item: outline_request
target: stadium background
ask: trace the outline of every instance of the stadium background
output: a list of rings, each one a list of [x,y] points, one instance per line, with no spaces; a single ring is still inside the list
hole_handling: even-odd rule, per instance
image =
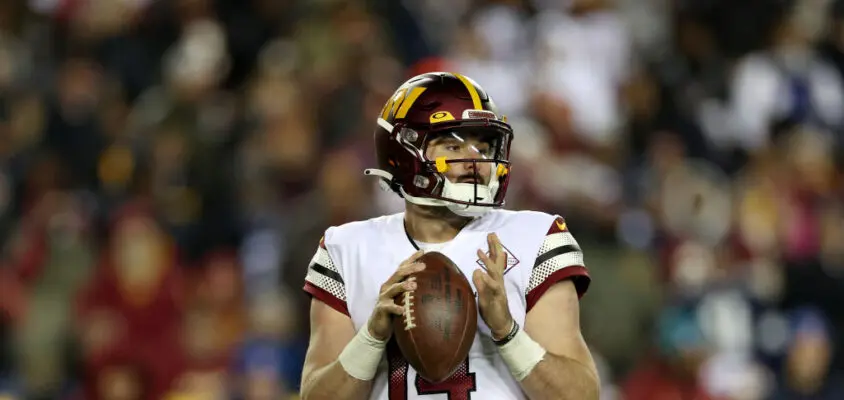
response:
[[[599,364],[605,399],[844,399],[844,358],[835,344],[844,340],[844,217],[841,156],[844,121],[844,2],[823,0],[421,0],[387,1],[310,0],[4,0],[0,3],[0,210],[0,391],[5,399],[210,399],[215,398],[280,399],[295,394],[307,339],[307,300],[300,290],[307,265],[326,226],[399,210],[402,204],[361,175],[373,163],[372,134],[376,114],[398,84],[418,71],[451,70],[471,76],[486,88],[515,126],[513,182],[507,206],[562,213],[584,248],[594,283],[582,302],[584,332]]]

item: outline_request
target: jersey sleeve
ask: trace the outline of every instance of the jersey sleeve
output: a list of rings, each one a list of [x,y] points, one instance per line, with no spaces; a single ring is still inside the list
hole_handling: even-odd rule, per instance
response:
[[[337,266],[332,259],[328,251],[323,237],[320,242],[316,252],[309,265],[303,290],[309,295],[319,300],[338,311],[344,314],[349,315],[346,299],[346,295],[345,284]]]
[[[582,250],[573,236],[569,231],[563,218],[557,217],[551,225],[545,236],[535,261],[526,292],[526,307],[528,311],[532,308],[545,292],[555,283],[569,279],[573,281],[579,297],[583,296],[587,290],[591,280],[584,262]]]

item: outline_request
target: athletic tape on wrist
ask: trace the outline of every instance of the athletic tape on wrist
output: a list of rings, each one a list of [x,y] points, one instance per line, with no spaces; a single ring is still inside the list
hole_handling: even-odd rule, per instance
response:
[[[517,381],[521,381],[528,376],[535,366],[544,358],[546,351],[543,347],[531,338],[521,329],[520,329],[509,342],[499,347],[500,354],[511,373]]]
[[[357,333],[340,354],[338,361],[346,372],[351,376],[359,380],[366,381],[372,380],[377,372],[378,367],[384,353],[386,345],[386,341],[380,341],[371,336],[367,327],[363,326]]]

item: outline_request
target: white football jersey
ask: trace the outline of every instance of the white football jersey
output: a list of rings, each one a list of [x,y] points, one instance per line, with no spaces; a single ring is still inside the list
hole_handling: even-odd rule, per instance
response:
[[[460,268],[475,290],[471,277],[475,269],[484,267],[476,253],[478,248],[488,253],[487,234],[495,231],[508,254],[508,264],[504,275],[511,315],[523,327],[526,314],[551,284],[571,278],[581,296],[588,288],[589,278],[580,248],[561,217],[539,212],[494,210],[471,222],[451,241],[430,248],[446,255]],[[403,213],[328,228],[308,269],[304,290],[308,293],[351,318],[356,329],[364,328],[375,306],[380,287],[395,271],[400,263],[417,251],[404,230]],[[490,338],[489,329],[478,315],[478,332],[467,359],[452,377],[441,383],[433,384],[422,379],[404,359],[392,340],[375,378],[370,399],[385,400],[418,399],[422,400],[501,399],[525,399],[518,383],[511,375]]]

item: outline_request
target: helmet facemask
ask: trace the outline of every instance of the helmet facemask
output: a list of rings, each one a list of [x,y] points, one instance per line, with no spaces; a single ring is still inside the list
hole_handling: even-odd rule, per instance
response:
[[[395,139],[415,158],[412,175],[388,177],[379,171],[370,170],[366,173],[381,176],[391,183],[394,190],[411,203],[426,206],[444,206],[456,214],[467,217],[479,217],[491,209],[503,206],[504,194],[509,177],[509,148],[513,133],[507,124],[487,120],[471,121],[463,120],[458,123],[444,124],[425,130],[396,125]]]
[[[506,132],[488,127],[461,126],[453,128],[434,131],[427,134],[422,148],[425,159],[424,164],[439,177],[438,187],[433,192],[434,198],[448,202],[447,208],[459,215],[468,216],[477,216],[500,204],[496,201],[502,179],[509,171],[506,151],[509,138]]]

